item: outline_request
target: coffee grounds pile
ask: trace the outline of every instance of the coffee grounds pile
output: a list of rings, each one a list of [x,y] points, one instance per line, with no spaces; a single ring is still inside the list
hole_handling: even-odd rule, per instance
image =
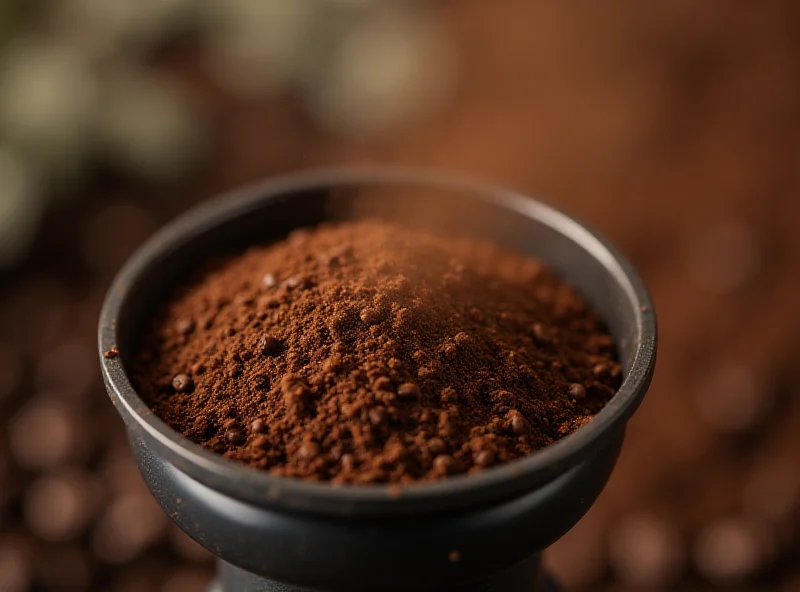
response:
[[[405,483],[479,471],[532,453],[582,426],[614,395],[622,379],[613,344],[597,315],[571,288],[537,261],[486,244],[447,239],[378,221],[360,221],[297,231],[278,244],[253,247],[236,257],[214,262],[175,294],[147,328],[133,370],[140,393],[157,414],[179,432],[226,457],[269,470],[272,474],[343,483]]]

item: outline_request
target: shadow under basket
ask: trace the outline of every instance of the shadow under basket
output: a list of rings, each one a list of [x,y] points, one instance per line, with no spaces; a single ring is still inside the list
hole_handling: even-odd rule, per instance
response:
[[[569,217],[529,197],[426,171],[389,169],[317,171],[274,180],[227,194],[187,213],[154,235],[127,263],[111,286],[99,322],[100,359],[107,389],[126,426],[128,438],[146,483],[167,514],[192,538],[219,557],[219,577],[212,589],[219,592],[336,591],[440,591],[527,592],[546,585],[539,571],[539,552],[565,534],[586,512],[605,486],[619,454],[626,424],[648,388],[656,361],[656,322],[650,298],[630,264],[603,239]],[[126,372],[144,320],[179,281],[209,258],[278,239],[294,229],[322,222],[366,217],[389,219],[408,225],[494,242],[540,258],[576,287],[601,314],[615,340],[624,374],[622,387],[602,411],[583,428],[531,456],[475,474],[393,489],[385,486],[340,486],[283,478],[224,459],[170,429],[139,399]],[[117,347],[116,358],[102,355]]]

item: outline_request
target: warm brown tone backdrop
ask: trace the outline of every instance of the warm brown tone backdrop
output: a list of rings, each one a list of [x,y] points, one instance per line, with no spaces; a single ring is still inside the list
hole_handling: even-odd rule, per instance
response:
[[[152,66],[187,83],[214,127],[211,164],[189,182],[164,187],[136,185],[105,173],[93,177],[81,200],[48,215],[33,252],[20,268],[0,275],[0,580],[10,590],[197,591],[208,577],[207,557],[170,529],[140,485],[99,380],[94,357],[94,323],[105,285],[126,256],[157,226],[195,202],[239,183],[307,166],[346,162],[389,162],[431,165],[489,179],[544,197],[608,233],[637,264],[654,294],[661,325],[660,359],[652,391],[631,426],[621,462],[602,499],[578,527],[548,552],[546,561],[571,589],[626,590],[654,587],[800,590],[798,530],[800,514],[800,390],[797,385],[800,284],[800,6],[795,0],[634,2],[448,0],[434,3],[459,43],[461,72],[455,95],[437,112],[401,131],[348,139],[318,131],[291,96],[244,100],[223,91],[187,44],[159,53]],[[55,501],[74,511],[60,523],[47,513]]]

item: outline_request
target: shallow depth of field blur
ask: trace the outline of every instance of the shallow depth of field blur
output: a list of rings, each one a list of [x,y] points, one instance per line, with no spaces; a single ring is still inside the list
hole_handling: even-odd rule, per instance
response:
[[[0,591],[200,592],[212,576],[210,556],[174,528],[145,490],[126,448],[122,427],[101,386],[95,351],[95,324],[104,289],[127,255],[157,227],[201,199],[248,181],[316,165],[367,162],[422,164],[466,173],[536,194],[577,215],[610,236],[640,269],[656,300],[661,336],[658,370],[650,394],[632,423],[617,471],[597,504],[576,528],[545,553],[545,563],[569,590],[695,589],[800,590],[800,388],[796,370],[800,346],[800,7],[797,1],[537,2],[529,0],[203,0],[4,0],[0,5]]]

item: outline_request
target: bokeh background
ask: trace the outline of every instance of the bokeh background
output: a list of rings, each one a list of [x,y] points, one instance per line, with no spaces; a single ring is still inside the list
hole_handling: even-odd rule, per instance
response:
[[[0,591],[200,592],[213,575],[209,555],[174,528],[149,497],[128,454],[120,425],[100,383],[93,338],[104,288],[127,255],[159,225],[204,198],[242,183],[314,165],[379,162],[428,165],[466,173],[542,196],[602,229],[630,256],[653,291],[660,319],[660,359],[651,393],[634,420],[616,473],[598,503],[574,530],[546,552],[545,562],[570,590],[800,590],[800,382],[800,75],[800,4],[794,0],[543,2],[520,0],[3,0],[0,4]]]

